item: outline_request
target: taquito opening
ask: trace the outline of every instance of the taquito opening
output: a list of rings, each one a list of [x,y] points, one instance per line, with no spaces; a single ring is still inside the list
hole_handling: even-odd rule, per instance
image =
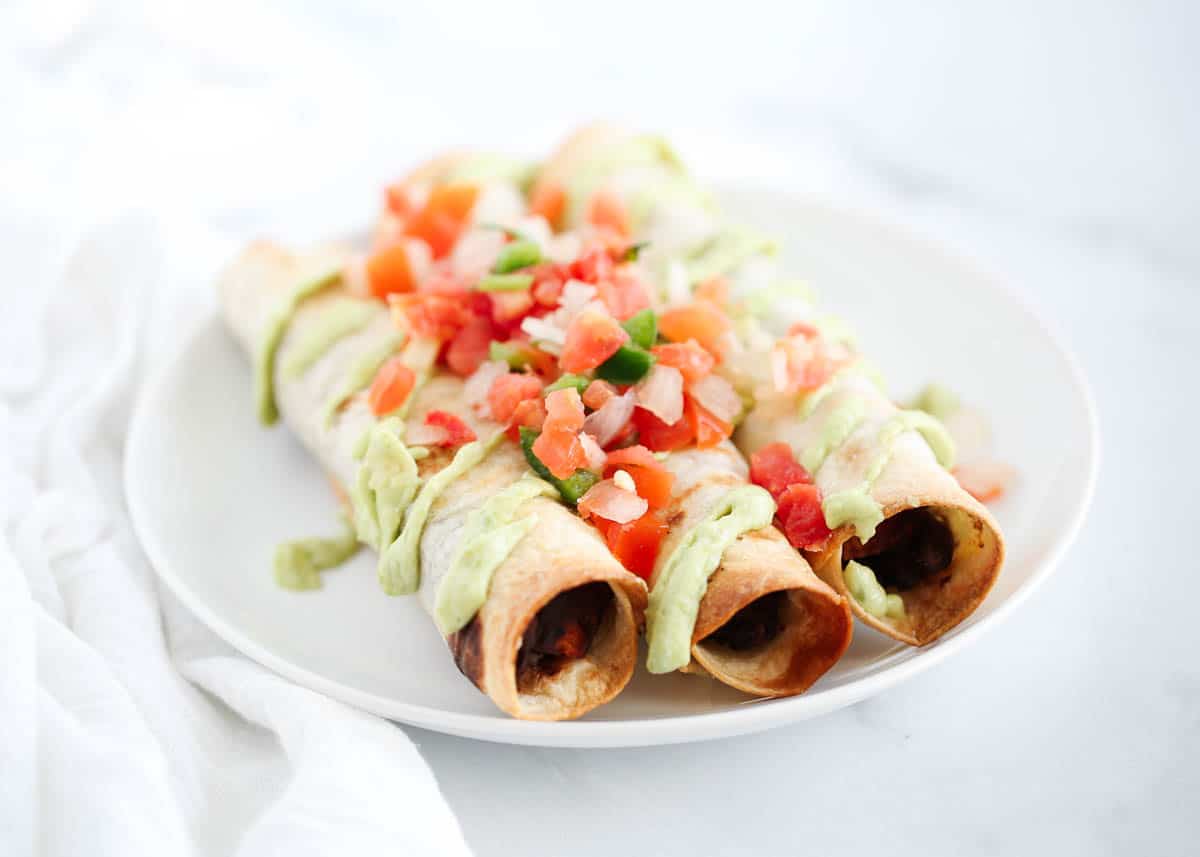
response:
[[[873,616],[850,595],[860,620],[910,645],[926,645],[963,620],[983,600],[996,577],[1004,553],[998,531],[985,511],[964,505],[932,504],[897,511],[880,524],[874,536],[864,544],[852,536],[815,565],[818,574],[846,591],[844,568],[852,560],[871,569],[883,590],[901,597],[905,609],[902,615]]]
[[[786,607],[786,592],[776,591],[762,596],[741,609],[727,622],[704,640],[737,652],[744,652],[769,643],[778,637],[783,628],[783,612]]]
[[[949,568],[953,563],[955,548],[954,534],[944,514],[934,507],[919,507],[902,511],[882,522],[871,539],[864,544],[856,537],[850,539],[843,545],[841,558],[843,567],[852,560],[870,568],[886,591],[904,594]]]
[[[694,664],[733,687],[758,696],[784,696],[802,692],[834,664],[848,645],[851,631],[851,618],[845,602],[814,580],[815,586],[782,588],[744,600],[748,588],[736,586],[725,589],[725,596],[709,600],[722,601],[733,608],[722,618],[720,604],[702,605],[698,629],[702,635],[693,645]]]
[[[588,583],[559,593],[538,611],[523,634],[515,668],[518,691],[525,693],[556,675],[573,662],[585,657],[600,643],[604,634],[612,635],[614,629],[615,597],[611,584],[602,581]]]

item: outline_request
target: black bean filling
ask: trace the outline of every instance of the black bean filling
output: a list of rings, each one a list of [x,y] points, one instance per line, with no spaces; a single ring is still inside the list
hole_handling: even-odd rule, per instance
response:
[[[573,660],[587,654],[607,611],[613,605],[613,592],[607,583],[597,582],[583,585],[559,594],[541,609],[525,631],[519,652],[517,666],[518,676],[532,670],[552,676]]]
[[[730,621],[706,638],[734,651],[744,651],[766,644],[778,636],[783,627],[782,613],[785,605],[786,593],[782,591],[776,591],[760,597],[736,613]]]
[[[954,539],[949,527],[938,515],[925,507],[901,512],[879,525],[874,536],[864,545],[856,539],[849,540],[843,547],[843,562],[854,560],[872,569],[879,583],[887,590],[901,592],[914,588],[931,576],[948,568],[953,560]]]

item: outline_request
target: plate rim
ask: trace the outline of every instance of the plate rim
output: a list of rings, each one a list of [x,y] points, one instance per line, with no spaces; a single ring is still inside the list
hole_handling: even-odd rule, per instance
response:
[[[973,282],[1011,304],[1044,337],[1066,369],[1086,421],[1085,478],[1078,504],[1028,578],[989,614],[929,646],[918,655],[836,687],[815,690],[790,698],[751,700],[730,709],[703,713],[618,720],[543,722],[451,711],[389,698],[348,686],[292,662],[255,642],[201,600],[167,560],[167,552],[150,523],[149,500],[142,495],[138,449],[144,448],[154,402],[160,399],[178,361],[220,313],[215,309],[196,319],[141,387],[130,419],[122,471],[123,491],[133,530],[156,575],[194,616],[230,645],[263,666],[307,688],[376,715],[424,729],[483,741],[530,746],[589,748],[650,746],[709,740],[752,733],[826,714],[877,694],[931,668],[996,627],[1035,592],[1057,567],[1079,534],[1093,501],[1100,463],[1100,431],[1094,397],[1080,362],[1065,340],[1026,299],[977,262],[935,240],[885,218],[814,195],[747,185],[719,188],[735,194],[765,194],[804,204],[837,218],[853,220],[969,273]]]

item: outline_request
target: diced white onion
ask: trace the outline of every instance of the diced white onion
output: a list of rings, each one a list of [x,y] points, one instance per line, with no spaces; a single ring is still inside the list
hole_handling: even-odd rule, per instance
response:
[[[545,246],[545,255],[549,260],[558,264],[567,264],[578,258],[582,249],[582,241],[579,235],[572,233],[563,233],[550,239]]]
[[[484,186],[473,207],[471,214],[472,223],[498,223],[505,224],[516,221],[525,210],[525,202],[519,190],[513,185],[506,182],[490,182]]]
[[[583,426],[583,431],[593,436],[602,448],[607,446],[631,418],[635,404],[634,392],[630,390],[623,394],[610,397],[601,407],[586,417]]]
[[[681,419],[683,412],[683,379],[679,369],[661,364],[655,364],[648,375],[635,387],[638,406],[652,413],[667,425],[672,425]]]
[[[533,339],[561,346],[565,344],[565,330],[540,318],[530,316],[522,320],[521,329]]]
[[[719,375],[711,374],[688,386],[688,392],[698,404],[722,422],[732,423],[741,412],[743,405],[741,398],[729,381]]]
[[[648,509],[648,503],[644,498],[618,487],[610,478],[593,485],[580,501],[580,506],[595,515],[620,524],[624,524],[642,517]]]
[[[505,243],[504,233],[496,229],[484,228],[473,228],[465,233],[454,246],[450,257],[452,269],[456,276],[468,282],[473,282],[490,269],[495,262]]]
[[[405,237],[403,241],[406,253],[406,258],[409,268],[416,283],[423,284],[428,278],[433,269],[433,256],[431,248],[424,240],[412,237]]]
[[[593,436],[585,432],[579,435],[580,443],[587,460],[587,469],[594,471],[598,473],[602,471],[606,460],[606,454],[597,441]]]
[[[636,485],[629,473],[622,469],[618,469],[613,475],[613,481],[615,485],[623,490],[636,493]]]
[[[487,399],[488,394],[496,379],[510,371],[508,364],[502,361],[488,361],[481,364],[477,370],[464,382],[463,393],[464,399],[477,415],[492,417]]]
[[[570,279],[565,284],[559,299],[559,305],[565,317],[563,321],[568,322],[581,311],[595,298],[597,291],[595,287],[575,279]]]
[[[672,260],[667,267],[665,286],[667,301],[671,305],[688,303],[691,299],[691,289],[686,267],[677,260]]]
[[[553,238],[552,229],[544,218],[539,215],[526,215],[516,220],[511,227],[527,239],[536,243],[542,251],[543,255],[547,255],[547,250]]]

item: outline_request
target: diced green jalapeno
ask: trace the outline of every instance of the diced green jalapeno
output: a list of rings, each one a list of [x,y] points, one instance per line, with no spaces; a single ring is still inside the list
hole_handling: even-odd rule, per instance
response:
[[[655,345],[658,331],[656,313],[651,309],[647,308],[638,312],[622,323],[622,327],[628,332],[634,344],[644,349],[648,349]]]
[[[596,377],[617,384],[632,384],[642,379],[649,371],[656,361],[655,357],[647,351],[634,345],[626,344],[621,347],[596,369]]]
[[[541,261],[541,252],[539,247],[534,241],[519,239],[506,244],[501,251],[493,266],[493,272],[497,274],[508,274],[517,270],[534,265]]]
[[[528,364],[528,356],[523,350],[503,342],[493,340],[489,346],[489,360],[505,362],[512,368],[517,369],[522,368]]]
[[[582,395],[591,381],[587,376],[567,373],[561,376],[556,381],[545,387],[544,393],[548,393],[568,388],[574,388]]]
[[[504,292],[529,290],[535,278],[531,274],[515,273],[499,274],[491,273],[481,278],[476,287],[479,292]]]
[[[648,246],[650,242],[644,241],[631,244],[624,252],[622,260],[626,262],[632,262],[637,260],[641,252]]]

